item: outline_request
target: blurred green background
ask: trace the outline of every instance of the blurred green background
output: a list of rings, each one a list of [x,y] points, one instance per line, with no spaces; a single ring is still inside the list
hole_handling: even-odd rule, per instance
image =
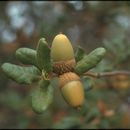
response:
[[[10,62],[16,64],[20,64],[18,60],[16,59],[15,54],[16,49],[23,47],[36,48],[38,41],[41,37],[45,37],[50,45],[54,37],[60,32],[66,34],[71,41],[75,50],[78,45],[82,46],[87,53],[88,53],[97,47],[102,46],[107,49],[107,54],[103,61],[95,68],[91,71],[100,72],[118,70],[124,70],[129,71],[130,61],[130,2],[126,1],[114,1],[110,2],[108,1],[104,2],[100,1],[57,1],[53,2],[45,1],[4,1],[0,3],[0,65],[5,62]],[[68,106],[63,99],[56,84],[54,85],[55,89],[55,94],[54,101],[47,111],[41,115],[37,115],[32,111],[29,100],[30,96],[30,93],[35,85],[30,86],[20,85],[9,79],[3,74],[0,68],[0,128],[98,128],[130,128],[130,87],[129,76],[125,76],[123,75],[114,77],[97,79],[89,78],[85,87],[93,86],[93,89],[89,91],[85,89],[86,99],[84,106],[80,110],[76,110]]]

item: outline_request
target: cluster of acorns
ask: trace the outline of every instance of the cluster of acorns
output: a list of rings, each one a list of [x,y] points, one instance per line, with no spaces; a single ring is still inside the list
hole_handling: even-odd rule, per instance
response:
[[[78,108],[83,105],[85,98],[83,83],[81,81],[83,74],[93,68],[101,61],[104,56],[106,51],[105,48],[101,47],[94,49],[93,51],[86,55],[84,50],[83,49],[79,47],[75,54],[73,48],[68,38],[63,34],[58,34],[53,40],[51,48],[48,45],[44,38],[41,38],[38,43],[37,49],[35,50],[27,48],[19,48],[16,52],[16,56],[20,61],[22,63],[26,65],[34,65],[27,67],[23,67],[9,63],[5,63],[2,65],[2,69],[8,77],[20,84],[30,84],[34,82],[38,83],[39,87],[32,95],[32,106],[34,110],[40,113],[48,107],[51,102],[53,97],[52,95],[53,88],[50,83],[52,76],[54,72],[59,79],[59,84],[61,92],[64,98],[69,105],[75,108]]]
[[[53,61],[53,70],[57,75],[58,73],[59,79],[59,84],[61,92],[66,102],[73,107],[77,107],[75,108],[82,106],[84,102],[84,90],[83,85],[80,79],[79,74],[78,76],[75,72],[74,74],[74,68],[76,65],[76,63],[74,55],[74,51],[72,46],[69,40],[66,36],[62,34],[58,34],[54,39],[52,43],[51,52],[51,57]]]

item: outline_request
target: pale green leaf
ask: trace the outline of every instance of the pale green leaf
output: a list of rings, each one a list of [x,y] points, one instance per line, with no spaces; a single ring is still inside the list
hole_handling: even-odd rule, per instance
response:
[[[19,61],[20,59],[20,63],[21,62],[24,64],[34,65],[37,66],[36,55],[36,51],[32,49],[28,48],[20,48],[16,50],[16,57]]]
[[[39,70],[35,67],[34,66],[30,67],[23,67],[9,63],[5,63],[2,65],[2,69],[7,76],[18,83],[23,84],[31,84],[31,83],[36,81],[39,80],[40,76],[40,74]]]
[[[50,48],[49,48],[47,43],[44,38],[41,38],[38,43],[37,50],[37,62],[40,69],[40,70],[44,70],[47,74],[48,73],[52,71],[52,66],[50,52]]]
[[[84,56],[84,58],[78,62],[75,68],[75,72],[78,74],[80,74],[84,73],[89,70],[95,67],[103,58],[105,54],[106,50],[104,48],[100,47],[98,48],[97,48],[90,53],[88,55]]]
[[[43,113],[49,106],[52,102],[53,98],[53,88],[49,83],[48,86],[44,86],[48,84],[44,83],[47,82],[43,80],[39,82],[39,84],[38,88],[35,89],[32,94],[32,98],[31,105],[32,103],[32,108],[34,111],[35,112],[39,114]]]
[[[85,55],[85,50],[80,46],[79,45],[75,53],[75,58],[76,62],[80,61],[86,54]]]

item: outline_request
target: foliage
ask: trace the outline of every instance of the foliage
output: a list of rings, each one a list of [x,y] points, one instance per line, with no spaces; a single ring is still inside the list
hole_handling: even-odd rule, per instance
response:
[[[42,113],[48,108],[51,103],[53,99],[53,88],[50,84],[50,79],[47,79],[49,74],[52,73],[53,73],[52,66],[53,66],[52,61],[50,54],[50,49],[47,43],[44,38],[41,38],[38,43],[36,52],[33,50],[25,48],[18,49],[16,52],[16,55],[19,60],[23,63],[31,65],[33,65],[33,66],[29,67],[21,67],[17,65],[14,65],[9,63],[5,63],[2,65],[2,69],[5,74],[10,78],[18,83],[23,84],[31,84],[37,81],[38,85],[39,88],[35,88],[38,89],[34,91],[32,95],[32,107],[34,111],[38,113]],[[98,48],[93,51],[89,54],[81,58],[81,55],[83,55],[83,49],[80,47],[77,51],[75,55],[76,55],[77,59],[82,59],[78,61],[76,66],[75,69],[76,73],[82,74],[83,73],[94,67],[100,62],[103,57],[105,53],[105,49],[103,48]],[[34,64],[36,66],[38,66],[38,68],[34,67]],[[80,53],[79,51],[80,48]]]
[[[37,69],[38,67],[36,59],[36,50],[29,51],[31,48],[35,48],[38,42],[40,37],[46,37],[49,44],[52,40],[51,38],[58,33],[64,30],[64,33],[68,35],[72,41],[74,48],[78,45],[83,46],[78,48],[80,54],[79,58],[75,54],[76,61],[80,60],[93,49],[99,46],[103,46],[107,51],[104,59],[93,68],[90,70],[93,72],[101,72],[119,70],[125,69],[125,70],[129,71],[130,62],[129,61],[130,39],[129,34],[130,20],[130,2],[126,1],[114,2],[102,2],[98,1],[94,2],[86,1],[68,2],[21,2],[10,1],[8,2],[0,2],[0,32],[1,36],[0,41],[0,66],[5,62],[22,65],[17,67],[22,67],[24,68],[29,67]],[[130,92],[129,88],[130,84],[130,77],[126,75],[106,77],[97,80],[97,79],[84,76],[81,79],[84,84],[85,93],[86,97],[86,101],[84,105],[80,110],[76,110],[66,105],[60,94],[59,90],[53,81],[51,81],[54,91],[53,101],[45,112],[39,116],[32,111],[28,104],[32,105],[30,100],[29,93],[32,97],[33,92],[40,89],[37,81],[37,77],[41,76],[41,69],[33,83],[28,87],[24,84],[17,84],[11,80],[10,80],[2,73],[2,69],[0,68],[0,120],[0,128],[18,128],[22,129],[53,128],[74,128],[89,129],[93,128],[98,129],[112,129],[123,128],[130,129],[130,103],[129,98]],[[19,51],[15,58],[13,53]],[[47,73],[44,77],[48,78]],[[30,79],[28,82],[32,82]],[[48,82],[44,83],[48,85]],[[30,52],[26,53],[26,51]]]

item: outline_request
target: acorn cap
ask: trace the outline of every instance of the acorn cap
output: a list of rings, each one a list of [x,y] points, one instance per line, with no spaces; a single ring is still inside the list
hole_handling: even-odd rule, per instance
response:
[[[76,74],[72,72],[67,72],[69,73],[64,73],[64,74],[59,76],[60,80],[59,79],[59,84],[60,88],[61,88],[68,83],[72,81],[80,81],[80,77]]]
[[[53,72],[59,75],[60,75],[67,72],[73,71],[75,66],[76,66],[76,62],[75,59],[73,59],[66,61],[62,61],[54,62],[53,65]]]
[[[70,41],[69,40],[64,34],[59,34],[56,36],[55,37],[52,43],[51,52],[51,56],[54,62],[57,61],[63,61],[70,60],[74,58],[74,51]]]

